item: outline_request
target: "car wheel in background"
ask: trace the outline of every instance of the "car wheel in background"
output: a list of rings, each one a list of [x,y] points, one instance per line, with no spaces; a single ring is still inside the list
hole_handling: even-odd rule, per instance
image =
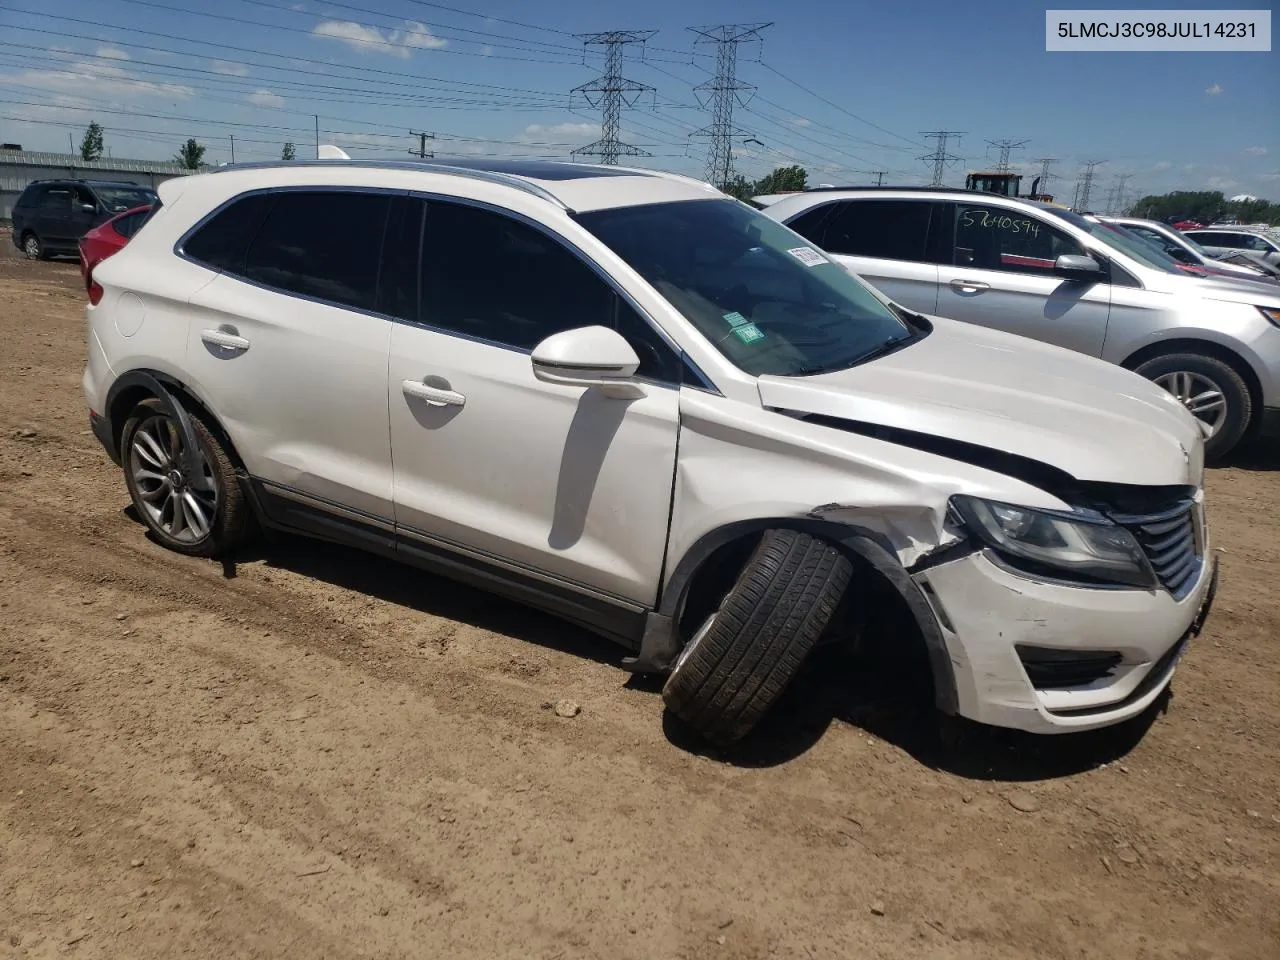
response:
[[[36,260],[45,259],[45,255],[43,246],[37,235],[33,232],[28,231],[22,239],[22,249],[27,259]]]
[[[1218,461],[1238,444],[1248,428],[1252,414],[1252,399],[1246,384],[1238,372],[1225,362],[1213,356],[1177,353],[1158,356],[1136,367],[1136,372],[1154,382],[1172,394],[1207,427],[1206,446],[1206,461]]]

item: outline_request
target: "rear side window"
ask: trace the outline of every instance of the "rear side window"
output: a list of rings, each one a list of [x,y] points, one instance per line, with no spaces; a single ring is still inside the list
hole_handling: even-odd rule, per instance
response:
[[[246,250],[275,201],[275,196],[267,194],[257,194],[238,199],[216,213],[184,242],[182,249],[186,256],[213,269],[243,276]]]
[[[830,253],[907,261],[924,262],[928,260],[926,249],[931,215],[934,205],[926,201],[894,200],[848,200],[838,203],[824,223],[824,242],[820,245]]]
[[[122,237],[131,238],[150,214],[150,210],[143,210],[125,216],[119,217],[112,221],[112,229]]]
[[[46,190],[41,199],[40,207],[43,211],[60,214],[70,211],[73,195],[72,189],[65,187],[53,187]]]
[[[246,250],[243,277],[266,286],[359,309],[376,309],[378,270],[391,197],[385,194],[329,191],[290,191],[281,193]]]
[[[40,203],[47,188],[35,186],[30,186],[20,196],[14,207],[16,209],[27,209],[36,207]]]

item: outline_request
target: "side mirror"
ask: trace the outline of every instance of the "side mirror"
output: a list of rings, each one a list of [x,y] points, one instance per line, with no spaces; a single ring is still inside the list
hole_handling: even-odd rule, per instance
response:
[[[97,210],[96,206],[92,204],[84,203],[80,205],[80,210],[85,213],[92,214],[96,214]]]
[[[561,332],[548,337],[535,346],[531,359],[534,375],[538,380],[570,386],[600,387],[609,396],[637,396],[637,388],[630,382],[641,362],[629,343],[616,331],[604,326],[589,326]]]
[[[1062,254],[1056,260],[1054,266],[1054,274],[1073,280],[1094,280],[1101,279],[1103,275],[1103,268],[1092,256],[1085,255]]]

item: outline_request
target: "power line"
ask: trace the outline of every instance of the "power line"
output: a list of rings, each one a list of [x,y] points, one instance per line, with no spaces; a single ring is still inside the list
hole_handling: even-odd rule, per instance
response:
[[[946,167],[952,165],[963,158],[946,153],[947,141],[953,137],[957,139],[965,134],[960,131],[939,130],[935,131],[921,132],[922,137],[935,139],[936,147],[933,153],[919,157],[921,161],[933,164],[932,186],[941,186]]]
[[[729,183],[732,165],[732,140],[734,136],[748,136],[733,126],[733,109],[736,102],[746,103],[741,96],[744,91],[755,90],[754,86],[737,79],[736,72],[738,48],[743,43],[761,39],[760,32],[772,23],[758,23],[746,25],[732,24],[701,28],[690,28],[698,37],[697,43],[711,42],[716,45],[716,71],[714,77],[695,88],[696,94],[710,94],[712,122],[691,135],[711,138],[706,165],[706,179],[715,186],[723,186]]]
[[[876,178],[875,186],[883,186],[884,177],[891,171],[879,170],[874,171],[858,171]]]
[[[1009,159],[1011,151],[1015,149],[1019,149],[1030,141],[1026,140],[1016,141],[1009,139],[1004,139],[1000,140],[987,140],[986,142],[992,146],[1000,148],[1000,158],[995,167],[998,172],[1009,172]]]
[[[584,46],[601,45],[605,47],[605,74],[594,80],[574,88],[572,94],[581,94],[590,105],[602,107],[601,139],[572,151],[573,157],[586,156],[598,157],[604,165],[617,165],[619,156],[649,156],[646,152],[636,147],[620,142],[621,114],[623,103],[633,107],[640,95],[646,92],[656,92],[654,87],[622,77],[622,67],[625,46],[632,44],[642,45],[657,31],[649,30],[616,30],[581,35]]]

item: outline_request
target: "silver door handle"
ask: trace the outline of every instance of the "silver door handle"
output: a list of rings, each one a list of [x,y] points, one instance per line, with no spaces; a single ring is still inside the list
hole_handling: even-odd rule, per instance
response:
[[[422,400],[432,406],[463,406],[466,398],[460,393],[430,386],[422,382],[409,380],[403,380],[402,385],[402,390],[405,395]]]
[[[201,335],[202,340],[207,344],[229,349],[246,350],[250,347],[250,341],[240,336],[218,329],[204,329]]]
[[[964,292],[976,292],[989,289],[989,284],[981,281],[954,279],[949,283],[953,289]]]

